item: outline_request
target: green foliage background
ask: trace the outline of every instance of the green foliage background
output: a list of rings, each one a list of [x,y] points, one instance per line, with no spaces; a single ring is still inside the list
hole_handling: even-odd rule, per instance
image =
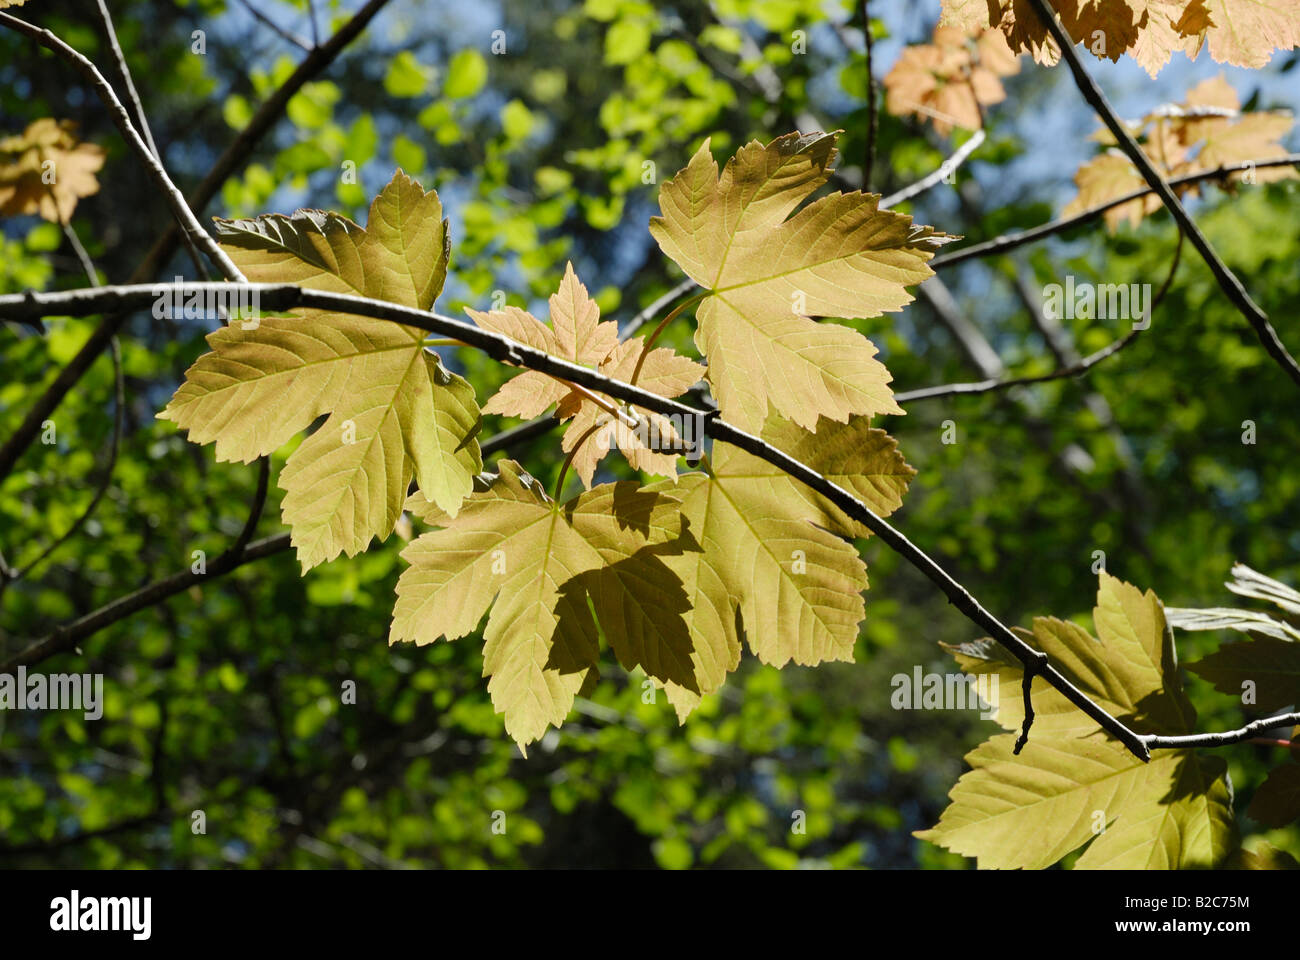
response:
[[[395,536],[355,560],[339,559],[302,578],[289,552],[258,562],[116,624],[42,669],[105,673],[105,719],[88,723],[72,712],[0,713],[0,864],[167,867],[796,866],[961,868],[969,864],[910,836],[937,821],[966,750],[994,728],[973,713],[892,710],[893,674],[954,669],[937,644],[975,639],[974,629],[921,577],[876,543],[862,543],[872,582],[856,663],[777,671],[750,661],[681,728],[666,701],[642,703],[640,679],[612,668],[570,722],[522,759],[490,707],[475,641],[389,649],[385,640],[403,540]],[[642,181],[646,160],[666,179],[708,135],[717,156],[800,127],[843,128],[841,167],[859,176],[866,124],[863,48],[848,7],[810,0],[463,4],[394,0],[350,50],[292,100],[284,120],[204,214],[233,217],[316,205],[363,219],[367,200],[398,166],[440,192],[451,219],[453,268],[440,308],[484,307],[495,291],[537,309],[572,258],[607,316],[625,320],[677,281],[646,231],[658,188]],[[1047,614],[1086,621],[1094,597],[1093,551],[1105,550],[1108,570],[1178,606],[1219,606],[1233,560],[1300,584],[1300,433],[1293,390],[1190,251],[1149,333],[1083,378],[985,396],[920,402],[886,425],[920,473],[895,522],[1008,624]],[[256,468],[219,463],[154,417],[203,345],[204,325],[138,315],[123,330],[127,429],[108,495],[85,530],[0,602],[0,653],[192,561],[195,549],[215,558],[241,530],[256,482]],[[117,25],[169,169],[183,189],[195,182],[302,54],[233,3],[131,2],[113,4]],[[917,220],[976,240],[1050,219],[1066,201],[1095,123],[1064,75],[1025,62],[990,118],[990,136],[958,178],[916,200]],[[43,116],[72,119],[109,153],[100,193],[78,206],[75,225],[103,273],[124,281],[168,217],[89,89],[63,64],[11,33],[0,33],[0,134]],[[1045,372],[1055,364],[1014,289],[1016,269],[1035,286],[1063,280],[1161,283],[1177,234],[1165,213],[1111,238],[1097,226],[943,273],[958,302],[1014,371]],[[94,494],[111,434],[112,369],[103,357],[56,412],[57,445],[34,445],[0,487],[0,551],[19,566],[67,528]],[[1209,195],[1194,211],[1293,350],[1300,351],[1300,192],[1286,184]],[[880,347],[899,390],[980,377],[927,305],[859,324]],[[46,338],[0,329],[0,435],[11,433],[36,395],[79,348],[95,319],[53,319]],[[0,223],[0,292],[79,286],[84,280],[56,228],[28,217]],[[873,187],[887,192],[929,173],[953,147],[922,127],[882,114]],[[1132,65],[1088,64],[1136,115],[1219,70],[1207,58],[1175,64],[1153,85]],[[939,3],[873,3],[878,78],[904,43],[925,40]],[[1229,79],[1259,107],[1294,107],[1294,59],[1280,54],[1264,72],[1229,71]],[[55,1],[25,11],[101,64],[105,52],[81,5]],[[1242,812],[1278,750],[1244,745],[1227,751],[1243,835],[1261,832]],[[1193,676],[1187,682],[1205,730],[1240,725],[1240,707]],[[558,432],[510,453],[545,480],[559,468]],[[507,372],[465,350],[454,359],[485,398]],[[1102,320],[1064,322],[1082,354],[1124,333]],[[258,6],[306,36],[303,0]],[[1071,133],[1045,155],[1035,131],[1049,114]],[[1222,636],[1180,634],[1183,661],[1215,648]],[[323,31],[357,5],[319,2]],[[275,486],[259,534],[280,530]],[[667,338],[691,353],[689,324],[679,321]],[[1295,826],[1268,839],[1300,855]],[[193,29],[207,31],[207,54],[190,53]],[[340,706],[338,691],[355,680],[357,705]],[[358,184],[339,181],[344,160],[357,163]],[[205,811],[207,834],[190,832],[192,810]],[[1241,443],[1243,420],[1257,423],[1258,443]],[[507,54],[490,53],[496,29],[505,30]],[[939,442],[946,420],[956,423],[957,444]],[[791,53],[795,30],[806,31],[807,53]],[[794,810],[806,811],[806,833],[791,832]],[[182,254],[167,275],[193,270]]]

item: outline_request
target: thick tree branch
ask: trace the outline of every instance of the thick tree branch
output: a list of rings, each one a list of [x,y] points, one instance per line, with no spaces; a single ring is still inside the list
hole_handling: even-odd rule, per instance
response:
[[[986,631],[1028,667],[1032,667],[1068,699],[1144,761],[1150,753],[1135,733],[1097,704],[1055,668],[1041,663],[1043,656],[1009,630],[927,554],[856,497],[806,465],[762,440],[706,412],[677,402],[527,346],[464,321],[362,297],[305,289],[293,285],[249,284],[249,292],[255,291],[261,308],[276,311],[307,307],[389,320],[453,338],[478,349],[497,360],[546,373],[660,414],[702,422],[705,435],[745,450],[807,485],[863,524],[934,583],[963,615]],[[173,284],[144,285],[0,296],[0,317],[55,313],[81,315],[112,309],[134,309],[148,304]],[[68,645],[57,638],[98,614],[91,614],[18,655],[41,654],[41,644]],[[225,284],[185,284],[185,291],[218,294],[231,288]],[[166,596],[189,584],[188,574],[180,574],[165,583]],[[148,596],[138,602],[147,606]]]
[[[1169,184],[1151,162],[1113,109],[1096,83],[1084,68],[1071,39],[1057,21],[1052,6],[1045,0],[1031,0],[1033,7],[1056,41],[1081,93],[1101,118],[1123,151],[1133,162],[1207,265],[1224,293],[1255,331],[1266,351],[1296,384],[1300,386],[1300,366],[1281,343],[1267,316],[1253,301],[1239,280],[1217,254],[1197,225],[1188,214]]]

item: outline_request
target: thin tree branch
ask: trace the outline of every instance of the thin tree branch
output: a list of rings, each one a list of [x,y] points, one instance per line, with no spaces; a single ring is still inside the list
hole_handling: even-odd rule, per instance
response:
[[[943,181],[960,167],[971,154],[986,140],[986,131],[981,127],[959,148],[951,155],[934,171],[922,179],[882,199],[879,204],[879,209],[887,209],[912,198]]]
[[[807,485],[864,525],[935,584],[966,617],[985,630],[1026,666],[1033,669],[1138,757],[1147,761],[1149,752],[1135,733],[1096,703],[1047,662],[1047,658],[1009,630],[927,554],[860,500],[816,471],[768,443],[708,413],[609,377],[461,320],[361,297],[306,289],[293,285],[249,284],[263,308],[276,311],[305,307],[390,320],[463,341],[501,362],[522,366],[576,383],[658,413],[703,423],[704,434],[747,451]],[[129,309],[150,302],[169,285],[120,287],[0,296],[0,316],[23,316],[42,311],[76,315],[112,308]],[[97,611],[18,654],[19,658],[48,655],[47,650],[66,648],[68,633],[96,626]],[[194,575],[185,572],[163,582],[166,596],[190,584]],[[186,284],[190,293],[231,289],[225,284]],[[145,605],[151,600],[147,595],[136,602]]]
[[[257,20],[270,28],[284,40],[308,53],[312,53],[313,45],[294,33],[282,27],[268,16],[259,10],[248,0],[239,0],[240,4]]]
[[[1036,672],[1027,664],[1022,672],[1022,688],[1023,714],[1022,727],[1013,747],[1013,755],[1019,755],[1028,741],[1035,715],[1032,702],[1032,682]]]
[[[959,347],[967,362],[988,380],[996,380],[1005,373],[1005,368],[999,355],[979,329],[960,308],[943,279],[937,275],[929,278],[917,288],[918,297],[927,302],[934,311],[937,318]]]
[[[1011,378],[992,378],[977,382],[955,383],[897,393],[894,400],[900,404],[943,396],[981,394],[1013,387],[1034,384],[1078,376],[1127,347],[1149,326],[1150,317],[1167,293],[1180,263],[1183,237],[1181,231],[1168,274],[1160,289],[1153,298],[1149,308],[1146,327],[1135,327],[1125,335],[1093,353],[1046,374]]]
[[[320,37],[315,0],[307,0],[307,5],[312,37],[313,46],[320,46]]]
[[[227,279],[243,282],[244,276],[211,236],[203,229],[181,193],[134,126],[128,112],[108,82],[93,63],[50,31],[0,11],[0,23],[36,41],[76,67],[95,89],[123,137],[139,157],[166,200],[174,216],[192,240],[220,270]]]
[[[1000,236],[937,256],[929,262],[930,267],[936,270],[955,265],[964,261],[1002,253],[1093,220],[1108,211],[1154,192],[1152,188],[1146,187],[1128,193],[1069,217],[1062,218],[1022,231]],[[1180,186],[1209,180],[1224,179],[1230,174],[1263,168],[1300,165],[1300,152],[1285,156],[1225,165],[1213,169],[1179,176],[1166,181],[1172,186]]]
[[[1221,289],[1255,331],[1266,351],[1296,384],[1300,386],[1300,366],[1281,343],[1267,316],[1253,301],[1240,281],[1217,254],[1197,225],[1188,214],[1169,184],[1151,162],[1115,112],[1096,83],[1084,68],[1071,40],[1057,21],[1053,7],[1045,0],[1031,0],[1033,7],[1060,47],[1062,56],[1069,67],[1080,92],[1101,118],[1123,151],[1128,155],[1210,269]]]
[[[122,49],[118,40],[113,22],[105,0],[97,0],[101,29],[114,59],[116,68],[134,112],[134,121],[151,154],[161,164],[162,158],[152,134],[149,122]],[[199,250],[188,234],[182,234],[183,240],[201,278],[207,280],[210,276]]]
[[[62,230],[77,259],[88,282],[93,286],[97,286],[100,282],[93,262],[72,225],[67,220],[61,220],[61,226]]]
[[[1149,749],[1186,749],[1232,745],[1249,740],[1259,733],[1276,727],[1300,724],[1300,711],[1254,721],[1239,729],[1214,733],[1193,734],[1174,736],[1144,735],[1140,738]]]
[[[863,190],[870,193],[872,170],[874,166],[878,126],[877,91],[872,69],[873,42],[868,9],[868,0],[859,0],[859,14],[862,24],[865,48],[866,93],[868,116],[863,159]]]
[[[258,459],[259,470],[257,484],[249,514],[242,530],[235,543],[230,549],[231,553],[240,554],[250,541],[260,519],[264,509],[269,487],[270,457],[264,455]]]
[[[316,47],[306,56],[284,82],[255,112],[248,124],[225,149],[202,180],[190,193],[188,200],[191,209],[201,213],[231,175],[242,166],[256,145],[284,114],[290,99],[310,80],[331,64],[346,47],[359,35],[390,0],[369,0],[364,6],[325,43]],[[174,250],[178,231],[175,225],[171,225],[150,250],[133,280],[146,281],[152,278]]]
[[[940,588],[956,608],[1019,659],[1025,670],[1039,675],[1142,761],[1149,761],[1151,749],[1225,745],[1240,742],[1276,725],[1300,723],[1300,712],[1257,721],[1237,731],[1172,737],[1139,735],[1096,703],[1051,664],[1049,658],[1014,634],[920,548],[860,500],[801,461],[710,414],[657,395],[460,320],[366,298],[275,284],[248,284],[265,308],[276,311],[305,307],[384,319],[454,338],[479,349],[495,359],[556,376],[665,415],[700,418],[706,435],[751,453],[808,486],[860,522]],[[288,549],[290,534],[280,534],[222,553],[203,575],[186,570],[122,597],[35,642],[1,665],[0,672],[9,672],[75,646],[80,639],[140,609],[157,603],[197,582],[219,576],[243,564]],[[82,314],[100,312],[105,301],[122,308],[139,307],[156,296],[154,286],[127,286],[0,296],[0,317],[38,313]],[[188,291],[229,290],[226,284],[186,284]]]
[[[238,551],[226,551],[206,566],[205,572],[197,573],[191,568],[156,581],[119,598],[57,629],[45,637],[30,644],[6,660],[1,672],[12,672],[19,666],[30,666],[58,653],[75,648],[82,639],[138,611],[154,605],[200,582],[217,578],[249,562],[287,550],[290,545],[288,532],[247,544]]]
[[[105,827],[80,832],[69,836],[55,837],[48,841],[37,841],[11,846],[0,846],[0,857],[8,858],[36,854],[48,853],[85,843],[93,839],[113,836],[145,827],[162,823],[165,815],[163,811],[155,811],[148,814],[133,817]]]

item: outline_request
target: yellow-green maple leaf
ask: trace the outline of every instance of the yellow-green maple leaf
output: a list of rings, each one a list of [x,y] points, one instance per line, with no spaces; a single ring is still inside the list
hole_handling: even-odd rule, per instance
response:
[[[862,592],[868,588],[866,569],[854,546],[835,534],[856,535],[861,531],[832,504],[759,458],[727,444],[715,444],[708,472],[681,475],[676,492],[682,499],[681,511],[701,549],[660,558],[682,580],[691,608],[686,612],[697,691],[669,681],[666,692],[683,720],[703,695],[717,690],[739,662],[742,638],[761,661],[780,668],[790,661],[806,666],[832,660],[851,661],[860,623],[865,611]],[[879,513],[888,514],[897,506],[912,472],[883,431],[869,431],[863,418],[844,424],[822,419],[817,435],[805,438],[806,431],[774,420],[768,441],[806,458],[806,463],[868,500]]]
[[[671,496],[643,489],[629,481],[601,485],[562,504],[555,503],[516,463],[503,459],[497,476],[480,483],[455,518],[424,508],[425,518],[444,527],[416,538],[401,555],[411,565],[399,578],[390,641],[432,642],[442,637],[452,640],[472,632],[491,607],[484,635],[484,674],[496,711],[504,714],[507,733],[523,747],[562,723],[598,654],[598,635],[583,590],[571,587],[577,577],[632,561],[644,547],[676,540],[683,530],[678,500]],[[681,587],[664,568],[660,589],[670,594]]]
[[[471,385],[442,366],[437,355],[423,347],[423,330],[382,320],[311,310],[297,310],[289,317],[265,317],[255,324],[235,321],[207,336],[212,351],[198,358],[160,418],[172,420],[197,443],[214,442],[217,460],[249,461],[274,451],[324,413],[330,417],[291,454],[278,480],[286,493],[281,510],[304,570],[343,553],[353,555],[394,530],[413,475],[422,492],[453,516],[482,466],[476,435],[481,420]],[[222,247],[252,282],[281,282],[381,299],[422,310],[430,310],[446,276],[449,243],[439,199],[399,171],[372,203],[366,229],[339,215],[311,210],[217,223]]]
[[[1191,750],[1158,750],[1147,764],[1098,731],[1096,724],[1038,677],[1031,684],[1035,718],[1029,741],[1018,757],[1013,752],[1015,734],[997,734],[965,757],[973,769],[961,777],[950,795],[951,801],[935,828],[915,834],[991,868],[1044,868],[1091,841],[1075,866],[1082,869],[1183,869],[1218,865],[1235,846],[1230,787],[1222,760],[1201,757]],[[1102,572],[1094,616],[1097,639],[1075,625],[1050,618],[1036,618],[1033,632],[1017,632],[1048,655],[1055,666],[1091,699],[1139,732],[1175,735],[1191,733],[1197,717],[1181,686],[1172,638],[1158,598]],[[1007,730],[1018,730],[1023,718],[1020,663],[983,642],[952,648],[964,671],[999,675],[996,721]]]
[[[651,218],[650,229],[663,251],[707,292],[698,306],[696,342],[709,363],[709,379],[725,420],[756,431],[771,410],[812,430],[819,415],[843,422],[852,414],[902,413],[888,385],[891,378],[869,340],[845,326],[815,323],[814,317],[870,317],[898,310],[912,299],[905,287],[933,275],[926,264],[936,246],[953,238],[914,224],[909,216],[879,209],[877,194],[833,193],[791,212],[828,178],[835,153],[835,134],[794,132],[764,146],[755,140],[740,149],[719,174],[706,140],[684,170],[661,186],[661,216]]]

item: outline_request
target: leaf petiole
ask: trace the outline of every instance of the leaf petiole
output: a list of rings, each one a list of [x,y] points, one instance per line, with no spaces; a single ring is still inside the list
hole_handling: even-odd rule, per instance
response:
[[[629,381],[632,385],[636,385],[645,360],[655,342],[665,328],[689,306],[701,300],[711,292],[706,290],[683,301],[674,308],[664,317],[647,338],[644,346],[635,366]]]

